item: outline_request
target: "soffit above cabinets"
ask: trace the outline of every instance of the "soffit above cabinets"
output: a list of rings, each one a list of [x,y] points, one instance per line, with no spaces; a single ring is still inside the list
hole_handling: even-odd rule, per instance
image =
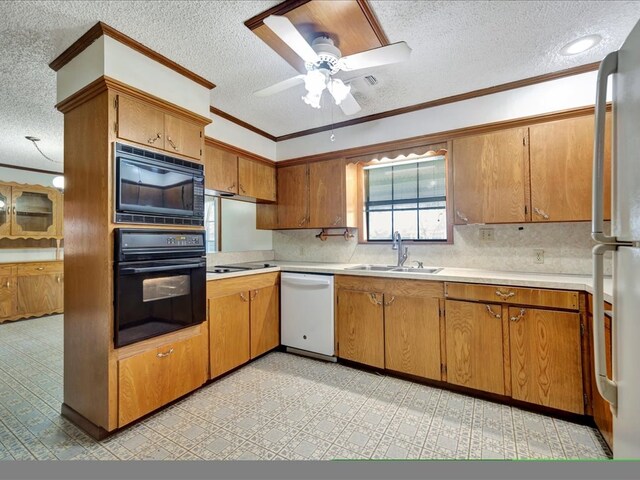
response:
[[[263,23],[264,18],[270,15],[279,15],[287,17],[310,44],[321,33],[327,34],[334,42],[344,56],[390,44],[388,40],[369,5],[367,0],[289,0],[253,17],[245,22],[246,26],[293,67],[301,73],[306,73],[304,61]]]

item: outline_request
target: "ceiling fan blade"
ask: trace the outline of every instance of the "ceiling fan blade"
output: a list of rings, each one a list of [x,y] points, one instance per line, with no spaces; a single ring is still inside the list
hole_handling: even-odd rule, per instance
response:
[[[343,57],[339,60],[339,66],[341,70],[350,71],[361,69],[368,68],[405,61],[409,59],[411,52],[411,48],[404,42],[400,42],[373,49]]]
[[[299,56],[306,62],[313,63],[319,62],[320,60],[317,54],[292,23],[287,17],[274,15],[271,15],[263,20],[264,24],[269,28],[295,52]]]
[[[264,97],[272,95],[293,87],[300,84],[304,83],[305,75],[298,75],[280,82],[255,92],[254,91],[254,95]]]
[[[360,111],[361,107],[350,92],[341,102],[339,106],[345,115],[352,115]]]

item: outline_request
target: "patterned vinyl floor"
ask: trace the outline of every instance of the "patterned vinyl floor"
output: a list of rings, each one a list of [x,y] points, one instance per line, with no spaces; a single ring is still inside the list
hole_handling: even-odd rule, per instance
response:
[[[219,381],[205,387],[168,408],[100,442],[96,442],[59,415],[62,398],[62,315],[0,325],[0,459],[274,459],[477,459],[481,458],[518,459],[606,459],[610,453],[596,430],[557,419],[411,382],[279,352],[271,353]]]

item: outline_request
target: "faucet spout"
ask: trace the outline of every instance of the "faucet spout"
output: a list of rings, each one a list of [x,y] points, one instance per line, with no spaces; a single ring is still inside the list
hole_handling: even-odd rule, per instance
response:
[[[397,266],[399,267],[403,265],[407,259],[408,255],[408,247],[403,248],[401,235],[397,230],[393,235],[393,242],[392,249],[398,251],[397,262]]]

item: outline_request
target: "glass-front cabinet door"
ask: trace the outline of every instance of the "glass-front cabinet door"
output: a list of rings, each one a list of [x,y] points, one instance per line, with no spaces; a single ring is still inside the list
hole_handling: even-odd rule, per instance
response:
[[[55,236],[57,233],[58,203],[54,192],[47,189],[13,187],[12,191],[13,205],[11,235],[18,236],[24,235],[33,236]]]
[[[0,186],[0,236],[5,236],[11,234],[11,209],[12,205],[11,198],[11,187],[7,186]]]

